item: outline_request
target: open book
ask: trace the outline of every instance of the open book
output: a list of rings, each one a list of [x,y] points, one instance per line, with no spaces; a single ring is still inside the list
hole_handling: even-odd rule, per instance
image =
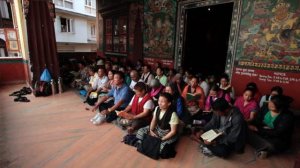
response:
[[[115,111],[117,115],[118,116],[119,116],[126,119],[130,119],[134,116],[132,114],[122,111],[115,110]]]
[[[221,135],[222,135],[222,132],[220,132],[216,130],[214,130],[212,129],[202,134],[201,137],[202,139],[207,141],[210,142],[211,142],[215,139]]]
[[[186,100],[189,101],[195,101],[200,99],[201,95],[199,94],[194,95],[194,94],[191,93],[187,93],[186,96]]]

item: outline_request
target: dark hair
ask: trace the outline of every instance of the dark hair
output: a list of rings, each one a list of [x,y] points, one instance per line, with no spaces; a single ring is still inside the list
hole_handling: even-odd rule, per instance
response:
[[[250,91],[252,93],[252,97],[254,97],[255,93],[254,89],[252,88],[248,88],[248,87],[244,89],[243,93],[247,92],[245,91]]]
[[[144,91],[142,90],[146,91],[147,89],[147,85],[143,82],[137,82],[135,86],[134,85],[134,90],[140,91]]]
[[[229,80],[229,76],[225,73],[224,73],[220,76],[220,80],[223,78],[227,80],[228,82]]]
[[[106,74],[107,73],[106,69],[102,66],[99,66],[98,70],[101,70],[99,69],[104,70],[102,71]]]
[[[283,95],[283,91],[282,87],[278,86],[274,86],[273,88],[272,86],[271,92],[275,91],[279,94],[277,95]]]
[[[218,92],[220,89],[218,85],[214,84],[210,89],[210,90]]]
[[[255,92],[259,89],[258,88],[256,84],[257,83],[251,82],[246,85],[246,90],[248,88],[253,90],[255,94]]]
[[[120,77],[120,78],[124,80],[125,78],[125,77],[124,73],[120,71],[117,71],[113,74],[115,75],[119,75]]]
[[[111,69],[112,70],[108,70],[107,72],[107,76],[109,72],[112,72],[113,76],[114,75],[116,71]]]
[[[166,86],[166,87],[170,87],[172,89],[173,93],[172,97],[173,96],[175,98],[179,97],[180,96],[178,88],[176,84],[171,82],[172,83],[168,83]]]
[[[172,102],[173,99],[171,94],[169,93],[164,92],[160,94],[159,97],[163,97],[167,99],[169,101],[167,102]]]
[[[89,68],[92,72],[96,73],[97,72],[97,68],[93,66],[88,66],[88,70]]]
[[[273,102],[276,108],[279,112],[283,112],[283,111],[288,109],[290,104],[291,102],[292,104],[293,98],[289,97],[290,96],[278,95],[274,95],[276,96],[272,96],[270,100],[271,101]]]
[[[78,64],[83,64],[81,65],[86,66],[85,62],[83,61],[79,61]]]
[[[223,112],[230,107],[229,103],[225,100],[227,99],[221,98],[219,98],[215,100],[212,104],[212,109],[215,111],[219,111]]]
[[[197,77],[198,76],[192,75],[191,79],[196,79],[196,82],[199,83],[199,78]]]

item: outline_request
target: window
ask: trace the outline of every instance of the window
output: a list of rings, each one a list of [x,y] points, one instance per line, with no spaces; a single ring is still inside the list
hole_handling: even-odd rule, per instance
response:
[[[0,58],[3,57],[8,57],[6,45],[6,42],[4,40],[0,39]]]
[[[91,1],[93,0],[85,0],[85,11],[89,14],[95,15],[96,13],[95,4]]]
[[[73,9],[73,0],[55,0],[55,4],[58,6],[64,7],[67,8]]]
[[[73,20],[68,18],[60,17],[61,28],[61,32],[74,32],[73,28],[74,28],[73,24]]]
[[[92,1],[90,0],[85,0],[85,4],[86,6],[90,6],[91,8],[92,4]]]
[[[90,30],[91,36],[96,36],[96,29],[95,25],[91,25]]]
[[[3,19],[10,19],[9,10],[8,3],[6,1],[0,0],[0,9],[1,15]]]
[[[105,20],[105,51],[116,54],[126,56],[127,52],[128,38],[127,25],[127,20],[128,22],[127,16],[117,16],[119,17],[110,18]]]

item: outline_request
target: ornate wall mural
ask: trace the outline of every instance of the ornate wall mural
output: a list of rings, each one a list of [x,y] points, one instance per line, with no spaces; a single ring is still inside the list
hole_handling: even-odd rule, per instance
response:
[[[144,0],[144,38],[144,56],[147,57],[173,58],[174,46],[174,38],[175,40],[174,34],[175,28],[176,6],[176,0]]]
[[[300,18],[299,20],[300,12],[300,0],[263,0],[257,1],[243,0],[243,5],[240,26],[240,32],[238,42],[236,60],[236,65],[240,66],[244,66],[281,71],[293,71],[300,72],[299,63],[300,65]]]

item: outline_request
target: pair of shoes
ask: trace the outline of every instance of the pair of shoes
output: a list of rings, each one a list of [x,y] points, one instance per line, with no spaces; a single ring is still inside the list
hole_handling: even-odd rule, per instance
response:
[[[24,97],[20,96],[14,99],[15,102],[30,102],[29,98],[28,100],[27,97]]]
[[[98,115],[96,119],[94,119],[92,123],[95,125],[98,125],[102,123],[106,120],[106,115],[103,115],[99,113],[96,115]]]
[[[89,120],[92,122],[93,122],[99,117],[100,113],[97,113],[94,117]]]
[[[201,147],[200,145],[201,150],[202,148],[202,153],[206,156],[210,157],[214,156],[214,155],[211,150],[210,151],[207,147],[203,146]]]
[[[262,151],[264,150],[260,151],[256,153],[256,157],[260,159],[266,159],[268,156],[268,152],[266,151]]]
[[[31,88],[27,87],[23,87],[20,91],[24,93],[25,94],[31,94],[32,92]]]
[[[19,96],[20,95],[20,91],[16,91],[10,94],[8,95],[11,96]]]

